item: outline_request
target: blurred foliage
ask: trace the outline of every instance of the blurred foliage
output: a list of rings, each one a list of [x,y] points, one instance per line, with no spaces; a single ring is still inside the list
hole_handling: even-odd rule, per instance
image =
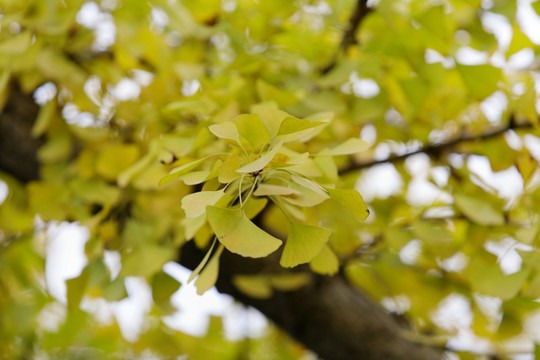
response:
[[[42,106],[31,133],[46,140],[38,152],[41,180],[23,184],[3,172],[0,177],[9,189],[0,211],[0,358],[138,358],[150,355],[170,359],[186,353],[190,359],[275,358],[296,359],[307,355],[273,328],[262,338],[233,342],[224,339],[219,319],[214,319],[206,337],[199,339],[165,327],[161,317],[174,311],[169,300],[180,284],[161,270],[164,263],[175,259],[184,242],[192,240],[209,254],[195,273],[200,293],[212,285],[219,273],[219,254],[228,250],[252,257],[266,256],[287,239],[281,263],[285,268],[308,262],[315,273],[334,274],[340,266],[350,281],[384,304],[406,300],[391,310],[407,316],[416,331],[437,341],[450,339],[457,331],[437,321],[434,315],[448,295],[460,294],[473,312],[469,330],[489,344],[489,350],[507,356],[517,341],[533,354],[538,337],[526,322],[537,312],[540,293],[539,200],[537,87],[539,51],[517,18],[519,12],[515,0],[467,1],[375,0],[351,47],[341,50],[341,40],[355,6],[355,0],[299,1],[201,0],[148,1],[4,0],[0,2],[0,105],[6,101],[10,83],[16,83]],[[88,263],[80,275],[67,281],[67,304],[61,304],[49,294],[44,276],[48,225],[61,221],[77,222],[91,232],[85,248]],[[116,302],[126,297],[125,277],[139,276],[151,285],[154,304],[138,341],[124,341],[115,322],[104,324],[79,307],[86,297]],[[249,296],[262,297],[303,286],[310,278],[285,271],[281,274],[236,277],[233,284]],[[513,180],[510,194],[470,165],[478,158],[488,162],[492,171],[505,171]],[[377,167],[358,165],[419,149],[422,143],[433,151]],[[494,17],[512,32],[509,44],[499,42],[488,22]],[[122,267],[116,278],[104,262],[104,250],[118,252]],[[509,252],[520,259],[512,271],[500,266]],[[373,184],[386,185],[394,179],[398,184],[391,194],[380,193]],[[512,66],[518,54],[535,58],[526,65]],[[473,354],[457,347],[455,354],[468,360]],[[364,222],[367,209],[354,188],[360,189],[371,214]],[[463,50],[487,60],[472,63]],[[264,240],[265,246],[244,242],[249,237]],[[497,304],[494,311],[482,299]],[[428,147],[448,143],[452,146]]]

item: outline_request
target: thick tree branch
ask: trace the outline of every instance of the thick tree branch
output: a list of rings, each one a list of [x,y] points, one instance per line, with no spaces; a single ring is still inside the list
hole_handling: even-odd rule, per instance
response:
[[[24,93],[14,84],[12,84],[9,93],[4,109],[0,113],[0,169],[14,176],[23,181],[33,180],[38,178],[39,170],[39,165],[36,154],[39,147],[43,141],[31,137],[31,129],[39,109],[38,105],[33,101],[32,97]]]
[[[345,51],[352,45],[357,44],[356,33],[362,22],[366,16],[371,10],[367,5],[368,0],[357,0],[356,5],[350,18],[346,29],[343,34],[338,53],[334,57],[331,63],[329,64],[321,70],[321,73],[325,74],[331,71],[336,65],[339,52]]]
[[[435,348],[411,341],[402,336],[403,328],[387,313],[379,306],[339,276],[332,277],[314,276],[314,280],[308,285],[295,291],[285,292],[275,292],[271,298],[262,300],[252,298],[238,291],[233,285],[232,280],[236,274],[250,275],[283,271],[279,266],[279,254],[263,259],[248,259],[225,251],[222,256],[217,287],[219,291],[231,295],[245,304],[255,307],[289,334],[315,352],[324,359],[333,360],[346,360],[355,359],[376,360],[389,359],[398,360],[403,359],[428,360],[441,358],[440,351]],[[193,269],[205,254],[199,250],[190,242],[181,249],[181,264]]]
[[[383,159],[377,160],[372,160],[360,162],[354,162],[339,170],[339,174],[342,175],[359,170],[371,167],[380,164],[397,162],[405,159],[413,155],[423,153],[427,154],[431,156],[438,157],[445,151],[453,148],[459,144],[484,140],[502,135],[510,130],[514,130],[531,128],[533,126],[530,122],[516,123],[513,118],[512,118],[508,125],[503,127],[493,129],[481,134],[465,134],[447,141],[448,142],[426,144],[420,147],[419,149],[401,154],[395,154]]]
[[[398,360],[403,359],[428,360],[441,358],[439,350],[409,340],[402,336],[399,324],[379,306],[339,276],[333,277],[317,277],[308,285],[295,291],[287,292],[277,292],[269,299],[263,300],[251,298],[239,292],[233,285],[233,277],[237,274],[255,274],[272,271],[279,269],[277,258],[259,259],[248,259],[226,252],[222,255],[220,273],[217,287],[222,292],[230,294],[237,299],[258,309],[293,337],[304,344],[325,359],[334,360],[364,359],[368,360],[391,359]],[[0,117],[1,129],[9,129],[8,133],[0,131],[2,143],[2,158],[0,168],[25,181],[38,178],[39,164],[36,160],[36,153],[39,143],[30,136],[31,126],[37,115],[38,109],[30,95],[22,94],[18,89],[13,88],[4,112]],[[203,254],[190,242],[181,248],[180,264],[193,269],[198,264]],[[17,141],[11,140],[9,134],[17,134]]]

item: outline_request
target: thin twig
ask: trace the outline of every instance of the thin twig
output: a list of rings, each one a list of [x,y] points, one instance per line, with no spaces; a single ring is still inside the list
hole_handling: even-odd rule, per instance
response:
[[[363,162],[355,162],[339,170],[339,174],[341,175],[362,169],[368,168],[378,164],[398,162],[416,154],[423,153],[437,157],[445,150],[462,143],[483,140],[495,137],[505,133],[510,130],[531,128],[533,126],[530,122],[522,123],[516,123],[512,118],[508,125],[500,128],[496,128],[481,134],[477,135],[466,134],[442,143],[436,143],[426,144],[419,149],[401,154],[394,154],[384,159],[378,160],[371,160]]]
[[[365,17],[371,10],[367,5],[368,0],[358,0],[349,20],[347,27],[344,32],[340,45],[338,53],[335,54],[332,62],[322,69],[320,73],[325,74],[329,72],[336,66],[338,57],[340,52],[345,51],[352,45],[357,44],[356,33],[362,22]]]

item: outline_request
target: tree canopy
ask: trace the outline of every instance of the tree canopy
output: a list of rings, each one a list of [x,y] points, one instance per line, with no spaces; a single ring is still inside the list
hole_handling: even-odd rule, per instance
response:
[[[0,181],[8,193],[0,203],[0,358],[175,358],[185,354],[191,359],[271,358],[298,359],[306,355],[303,346],[325,359],[367,359],[510,358],[517,354],[540,354],[538,331],[534,326],[540,299],[539,198],[538,45],[531,24],[539,21],[540,2],[439,0],[302,0],[298,1],[208,0],[100,0],[1,0],[0,11]],[[267,315],[280,329],[248,343],[225,340],[219,319],[213,319],[207,336],[200,339],[169,328],[162,319],[176,310],[169,299],[182,285],[162,268],[173,260],[193,270],[191,278],[200,294],[214,286]],[[50,294],[45,279],[47,229],[61,221],[74,222],[88,229],[87,264],[79,275],[67,281],[67,302],[62,304]],[[101,322],[80,304],[90,298],[113,303],[127,297],[125,279],[138,276],[151,286],[154,303],[138,341],[124,341],[116,322]],[[113,251],[120,258],[121,270],[114,275],[103,257]],[[458,302],[463,315],[449,314]],[[282,331],[304,345],[292,342]]]

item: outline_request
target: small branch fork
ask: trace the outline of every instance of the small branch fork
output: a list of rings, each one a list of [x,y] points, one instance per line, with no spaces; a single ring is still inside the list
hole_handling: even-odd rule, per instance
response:
[[[380,160],[371,160],[363,162],[354,162],[339,170],[339,174],[342,175],[355,171],[371,167],[375,165],[386,163],[394,163],[405,159],[410,156],[421,153],[424,153],[432,156],[437,157],[445,150],[450,149],[457,145],[462,143],[478,141],[496,137],[505,133],[511,130],[526,129],[534,127],[530,122],[517,123],[512,116],[508,125],[503,127],[492,129],[484,133],[472,135],[470,134],[465,134],[452,139],[446,142],[426,144],[419,149],[401,154],[395,154]]]

